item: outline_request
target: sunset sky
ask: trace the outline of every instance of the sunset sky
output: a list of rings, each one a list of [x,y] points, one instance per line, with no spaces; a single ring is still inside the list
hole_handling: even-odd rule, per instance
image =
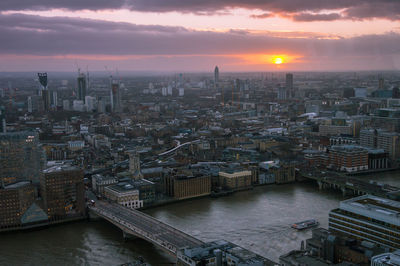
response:
[[[76,71],[76,65],[93,70],[104,70],[104,66],[113,69],[140,71],[211,71],[217,64],[222,71],[273,71],[400,70],[400,0],[188,0],[8,0],[0,0],[0,71]],[[283,58],[283,63],[279,65],[273,63],[276,57]]]

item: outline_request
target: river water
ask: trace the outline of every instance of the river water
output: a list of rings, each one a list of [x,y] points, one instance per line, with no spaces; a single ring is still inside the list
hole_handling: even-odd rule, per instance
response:
[[[318,220],[322,227],[328,228],[328,214],[331,209],[338,207],[339,203],[343,198],[339,191],[320,191],[315,183],[263,186],[254,189],[215,199],[211,198],[195,199],[147,210],[147,213],[204,241],[223,239],[230,241],[276,261],[280,255],[293,249],[300,248],[301,241],[311,236],[311,230],[297,232],[289,227],[292,223],[312,218]],[[121,231],[112,225],[104,221],[78,222],[35,231],[5,234],[0,235],[0,265],[117,265],[129,262],[141,255],[151,265],[171,265],[175,261],[161,250],[141,239],[135,239],[124,241]],[[360,178],[370,179],[400,187],[400,172],[389,172]]]

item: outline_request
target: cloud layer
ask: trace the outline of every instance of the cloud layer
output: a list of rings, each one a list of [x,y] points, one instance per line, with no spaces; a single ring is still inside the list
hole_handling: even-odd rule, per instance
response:
[[[298,21],[321,21],[343,19],[349,19],[358,20],[378,18],[393,20],[400,20],[400,1],[396,0],[248,0],[244,1],[240,0],[134,0],[71,0],[67,1],[63,0],[2,0],[0,3],[0,11],[15,10],[42,10],[57,9],[80,10],[128,9],[130,10],[148,12],[178,12],[187,13],[206,14],[219,13],[234,8],[240,8],[263,11],[263,14],[255,14],[254,17],[262,18],[269,17],[265,15],[270,13],[291,18]],[[326,14],[326,10],[335,11]]]
[[[225,32],[199,31],[191,30],[181,27],[135,25],[135,24],[76,18],[58,17],[44,17],[32,15],[17,14],[9,15],[0,14],[0,36],[8,36],[0,41],[0,57],[11,59],[13,54],[20,56],[14,60],[22,60],[20,55],[25,55],[27,60],[45,61],[45,57],[51,57],[51,60],[72,60],[76,58],[88,61],[122,61],[129,66],[128,61],[156,67],[163,65],[165,69],[174,64],[190,65],[189,59],[193,60],[191,64],[205,66],[214,62],[222,61],[228,65],[240,65],[245,66],[250,64],[262,66],[271,63],[246,59],[258,57],[246,55],[260,55],[285,54],[299,59],[293,61],[293,66],[301,61],[304,67],[310,67],[315,70],[324,69],[337,69],[351,66],[356,69],[368,67],[373,68],[398,69],[399,65],[400,45],[400,34],[390,33],[379,35],[369,35],[351,38],[341,38],[310,33],[287,32],[283,33],[269,32],[256,32],[241,30],[232,30]]]

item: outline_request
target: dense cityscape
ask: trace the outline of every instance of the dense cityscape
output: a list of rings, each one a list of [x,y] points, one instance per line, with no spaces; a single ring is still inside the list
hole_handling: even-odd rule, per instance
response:
[[[79,69],[77,74],[16,74],[3,75],[1,79],[1,190],[1,232],[16,232],[87,219],[95,223],[102,217],[122,230],[121,240],[139,236],[176,257],[177,265],[287,265],[367,265],[384,260],[398,261],[400,215],[400,189],[393,185],[369,181],[366,176],[386,171],[395,176],[399,167],[400,137],[400,77],[396,72],[314,73],[225,73],[217,67],[209,73],[183,73],[161,76],[123,76],[84,72]],[[211,197],[215,200],[258,187],[304,183],[313,183],[312,189],[342,194],[343,200],[324,219],[329,221],[328,228],[313,229],[311,238],[299,240],[298,249],[279,255],[279,262],[254,253],[250,247],[240,246],[223,239],[201,240],[139,211],[196,198]],[[292,230],[307,229],[320,225],[313,217],[301,223],[292,216]]]

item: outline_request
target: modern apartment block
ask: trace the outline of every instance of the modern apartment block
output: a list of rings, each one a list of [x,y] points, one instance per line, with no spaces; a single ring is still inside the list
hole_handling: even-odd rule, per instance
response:
[[[332,210],[329,214],[329,230],[335,233],[347,236],[360,240],[364,240],[375,243],[382,247],[385,247],[391,250],[400,249],[400,202],[368,195],[358,197],[340,202],[339,208]]]
[[[340,145],[338,146],[332,146],[329,150],[329,167],[343,171],[350,172],[354,172],[368,169],[368,151],[361,147],[354,145]]]

